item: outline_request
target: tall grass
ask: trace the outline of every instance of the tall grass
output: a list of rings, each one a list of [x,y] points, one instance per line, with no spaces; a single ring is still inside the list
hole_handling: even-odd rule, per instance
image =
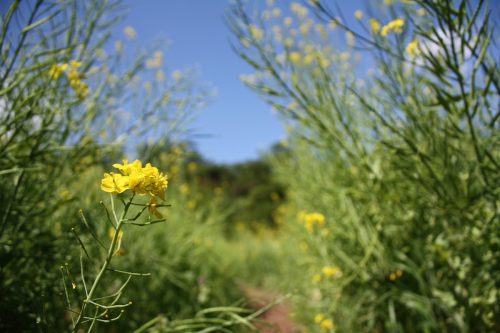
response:
[[[290,137],[285,153],[274,158],[277,175],[288,185],[293,209],[289,214],[299,227],[289,226],[290,232],[313,257],[308,279],[312,297],[305,296],[298,308],[312,306],[320,316],[304,313],[318,330],[333,330],[321,318],[332,318],[337,331],[442,332],[485,332],[499,329],[498,284],[498,194],[498,99],[499,95],[497,49],[492,37],[498,29],[486,2],[471,3],[464,1],[426,1],[381,3],[368,9],[369,18],[358,12],[356,20],[347,18],[336,6],[325,1],[291,4],[289,12],[274,8],[271,0],[267,6],[236,5],[228,16],[230,25],[236,37],[234,48],[256,71],[241,78],[278,111],[289,125]],[[307,230],[298,216],[315,212],[323,214],[326,222]]]

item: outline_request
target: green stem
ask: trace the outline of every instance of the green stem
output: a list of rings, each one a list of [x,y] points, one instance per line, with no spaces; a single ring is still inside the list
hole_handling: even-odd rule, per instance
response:
[[[74,326],[72,332],[76,332],[84,317],[85,310],[87,305],[92,299],[94,293],[110,263],[115,251],[115,247],[119,238],[119,234],[122,226],[122,223],[125,219],[125,217],[134,197],[134,194],[125,205],[124,209],[119,220],[115,221],[117,222],[116,229],[105,259],[101,268],[95,279],[93,284],[91,288],[83,302],[80,313]],[[114,213],[114,204],[112,194],[111,197],[112,205]]]

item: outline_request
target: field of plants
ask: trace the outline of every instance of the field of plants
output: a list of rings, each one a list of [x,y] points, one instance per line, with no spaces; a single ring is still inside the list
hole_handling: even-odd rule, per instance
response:
[[[267,150],[258,160],[232,165],[215,164],[200,154],[187,133],[191,122],[208,98],[209,90],[188,71],[166,70],[163,43],[125,53],[137,31],[128,26],[121,37],[111,33],[126,13],[120,0],[9,0],[0,20],[0,332],[304,332],[319,333],[346,332],[500,332],[500,13],[494,0],[365,0],[365,7],[347,14],[335,0],[287,1],[229,1],[225,19],[234,52],[254,70],[241,76],[242,83],[276,110],[287,131],[287,138]]]

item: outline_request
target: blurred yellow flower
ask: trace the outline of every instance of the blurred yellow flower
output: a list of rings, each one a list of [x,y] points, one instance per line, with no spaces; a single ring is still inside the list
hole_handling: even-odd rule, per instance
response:
[[[319,324],[325,319],[325,315],[321,313],[317,314],[314,318],[315,323]]]
[[[54,80],[58,80],[67,67],[67,64],[56,64],[52,65],[48,72],[49,77]]]
[[[390,281],[394,281],[400,278],[403,274],[403,272],[402,271],[398,269],[399,270],[397,270],[389,275],[389,279]]]
[[[320,283],[322,278],[320,274],[315,274],[312,279],[313,283],[317,284]]]
[[[364,15],[364,13],[360,10],[356,10],[354,14],[355,18],[358,20],[362,20]]]
[[[298,17],[302,18],[305,18],[308,14],[308,9],[300,4],[296,2],[293,2],[290,7],[293,13],[294,12]]]
[[[409,55],[409,56],[413,58],[414,57],[418,54],[419,50],[418,46],[419,46],[417,39],[415,39],[407,45],[406,50],[406,51]]]
[[[330,278],[335,276],[342,272],[341,271],[338,267],[330,266],[326,266],[322,268],[322,272],[323,274],[326,278]]]
[[[264,33],[260,28],[255,25],[250,25],[249,29],[250,33],[250,34],[254,40],[259,41],[263,39]]]
[[[131,40],[135,39],[137,37],[137,33],[135,29],[131,26],[126,26],[123,31],[126,37]]]
[[[424,8],[421,8],[417,10],[417,15],[420,16],[425,16],[427,12],[426,11]]]
[[[296,64],[300,64],[302,58],[300,53],[295,51],[290,53],[289,58],[292,63],[298,65]]]
[[[291,17],[286,17],[285,19],[284,17],[283,23],[285,27],[287,27],[291,26],[291,25],[293,21]]]
[[[405,22],[401,17],[390,22],[383,27],[382,26],[381,35],[384,36],[384,37],[388,35],[391,31],[395,33],[402,33]]]
[[[161,70],[158,70],[155,74],[156,81],[161,82],[163,82],[165,80],[165,76],[164,72],[160,69]]]
[[[381,25],[379,21],[373,18],[372,18],[369,20],[370,26],[372,33],[376,34],[380,31],[381,27]]]
[[[328,319],[324,319],[326,320],[321,321],[320,326],[322,332],[326,332],[332,329],[333,329],[334,326],[332,320]]]
[[[114,227],[110,227],[108,230],[108,236],[111,240],[112,239],[114,238],[116,233],[116,229]],[[124,231],[120,230],[117,237],[118,241],[119,242],[120,242],[123,236],[123,232]]]

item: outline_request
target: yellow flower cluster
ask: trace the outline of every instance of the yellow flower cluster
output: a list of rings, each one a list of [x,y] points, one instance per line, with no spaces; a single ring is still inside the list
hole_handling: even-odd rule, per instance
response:
[[[113,193],[121,193],[129,189],[140,195],[149,195],[153,198],[157,196],[164,200],[164,194],[168,184],[167,176],[160,173],[158,169],[149,163],[142,167],[142,163],[138,160],[136,160],[130,165],[127,160],[123,160],[123,165],[119,164],[114,164],[113,167],[120,170],[121,174],[112,173],[105,173],[101,183],[101,189],[106,192]]]
[[[62,63],[53,65],[50,69],[48,73],[51,79],[56,80],[60,78],[63,73],[65,73],[70,85],[75,92],[78,98],[83,99],[87,97],[89,93],[89,88],[87,84],[81,80],[85,77],[77,70],[81,67],[81,62],[73,60],[68,63]]]
[[[383,27],[382,26],[381,35],[385,37],[386,36],[392,31],[395,33],[402,33],[405,22],[401,17],[390,22]]]
[[[321,227],[325,225],[325,217],[323,214],[319,213],[307,213],[303,211],[299,213],[299,218],[304,224],[307,231],[311,234],[315,231],[314,230],[315,226]]]
[[[324,314],[320,313],[321,314],[317,314],[314,319],[315,323],[319,325],[320,327],[321,332],[327,332],[331,331],[334,327],[333,322],[331,319],[326,319]]]
[[[250,34],[254,40],[259,41],[263,39],[264,33],[262,29],[261,29],[255,25],[251,25],[249,28],[250,30]]]
[[[291,9],[293,13],[295,13],[298,17],[303,18],[305,18],[308,14],[308,9],[297,2],[293,2],[290,6]]]

